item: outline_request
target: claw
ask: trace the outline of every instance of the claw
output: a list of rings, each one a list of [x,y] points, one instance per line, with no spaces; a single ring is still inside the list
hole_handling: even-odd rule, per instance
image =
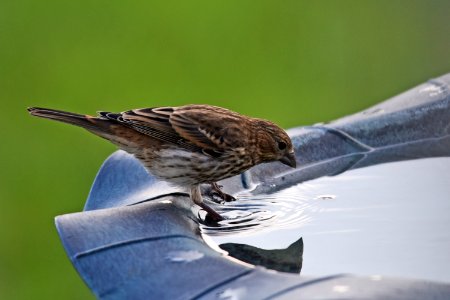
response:
[[[217,184],[217,183],[214,182],[210,184],[213,191],[213,193],[226,202],[236,201],[236,198],[231,195],[225,193],[221,190],[222,186]]]
[[[198,205],[201,207],[207,212],[207,216],[209,216],[212,220],[216,222],[224,220],[224,218],[218,213],[213,209],[203,202]]]

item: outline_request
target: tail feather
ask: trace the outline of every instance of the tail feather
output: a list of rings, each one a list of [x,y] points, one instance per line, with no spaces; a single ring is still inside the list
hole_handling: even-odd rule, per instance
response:
[[[97,134],[102,133],[108,133],[111,122],[107,120],[100,118],[87,115],[83,115],[69,112],[51,109],[35,107],[31,107],[27,109],[31,115],[44,118],[55,120],[66,123],[82,127]]]

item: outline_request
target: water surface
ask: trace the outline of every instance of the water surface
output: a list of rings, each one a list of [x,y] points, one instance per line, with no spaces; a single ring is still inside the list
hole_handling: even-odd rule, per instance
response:
[[[219,227],[202,226],[202,231],[218,244],[227,243],[241,243],[265,249],[278,249],[287,247],[303,236],[304,250],[302,275],[320,276],[341,273],[350,273],[362,275],[391,276],[445,281],[450,282],[450,158],[433,158],[385,164],[349,171],[334,177],[325,177],[302,183],[271,195],[252,195],[248,193],[238,195],[239,201],[225,204],[222,211],[230,220],[223,221]]]

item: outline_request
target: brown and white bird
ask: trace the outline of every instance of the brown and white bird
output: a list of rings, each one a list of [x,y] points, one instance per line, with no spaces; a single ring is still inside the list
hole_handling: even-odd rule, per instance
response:
[[[278,161],[295,168],[296,160],[291,140],[285,131],[270,121],[244,116],[224,108],[207,105],[188,105],[177,107],[163,107],[135,109],[119,113],[99,112],[97,117],[50,109],[33,107],[28,109],[31,115],[55,120],[79,126],[99,136],[108,140],[137,158],[151,174],[161,179],[190,189],[190,195],[193,202],[205,209],[214,220],[223,220],[221,216],[202,201],[200,184],[207,183],[212,184],[212,188],[226,199],[227,194],[221,192],[216,182],[241,173],[253,166],[265,162]]]

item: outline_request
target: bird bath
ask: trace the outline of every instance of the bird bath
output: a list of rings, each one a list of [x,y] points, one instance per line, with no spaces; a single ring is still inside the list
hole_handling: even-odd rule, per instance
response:
[[[224,190],[238,197],[238,201],[224,204],[210,204],[228,218],[217,225],[203,220],[204,213],[191,204],[185,192],[149,176],[136,159],[119,150],[104,162],[93,185],[84,211],[57,217],[56,225],[67,254],[82,278],[97,297],[107,299],[127,298],[138,299],[282,299],[302,298],[353,299],[365,298],[428,299],[448,299],[450,292],[450,235],[449,231],[450,185],[450,74],[428,82],[367,110],[330,123],[291,129],[290,133],[296,150],[298,168],[293,171],[278,163],[260,165],[241,175],[223,181]]]

